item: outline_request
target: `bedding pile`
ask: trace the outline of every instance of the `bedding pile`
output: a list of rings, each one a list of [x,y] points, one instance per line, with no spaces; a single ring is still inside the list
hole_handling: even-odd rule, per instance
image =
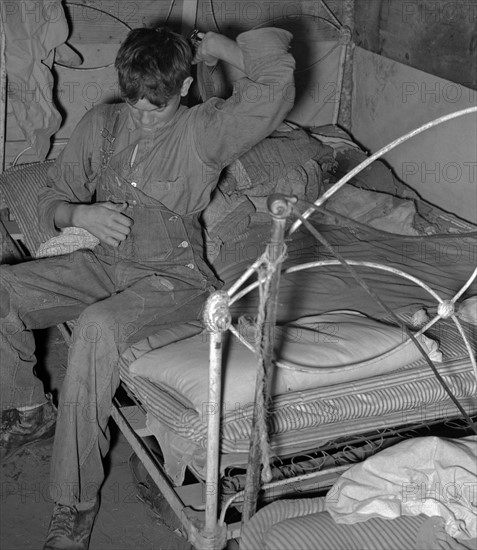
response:
[[[341,382],[327,385],[326,377],[317,366],[314,382],[312,374],[288,371],[284,377],[280,368],[275,370],[275,387],[280,393],[273,398],[268,418],[270,441],[273,452],[281,458],[314,451],[337,439],[337,424],[340,438],[347,438],[385,428],[430,422],[437,418],[456,418],[459,413],[425,361],[422,357],[405,365],[381,374],[378,362],[367,362],[357,363],[351,367],[352,377],[346,365],[332,369],[332,378]],[[132,346],[120,360],[120,373],[129,388],[140,397],[148,412],[147,424],[164,451],[166,471],[176,485],[182,484],[186,467],[192,468],[200,478],[205,477],[205,452],[208,416],[218,412],[218,403],[209,403],[206,378],[208,363],[204,344],[198,346],[203,334],[185,341],[184,353],[181,349],[182,342],[160,348],[159,334],[152,343],[155,349]],[[253,389],[255,361],[250,351],[249,364],[238,361],[238,354],[231,353],[232,364],[224,362],[224,399],[222,403],[223,419],[221,449],[221,472],[232,466],[239,467],[246,464],[249,446],[253,411]],[[469,414],[477,412],[477,383],[461,338],[453,324],[447,321],[428,334],[434,341],[438,341],[443,360],[437,367],[447,384]],[[307,388],[295,391],[283,391],[283,380],[310,384]],[[475,339],[475,327],[465,325],[467,335]]]

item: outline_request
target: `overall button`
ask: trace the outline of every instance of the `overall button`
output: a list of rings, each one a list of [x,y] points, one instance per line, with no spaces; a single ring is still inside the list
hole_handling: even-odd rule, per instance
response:
[[[137,183],[135,182],[131,182],[131,186],[136,187],[137,185]]]
[[[182,241],[178,246],[183,248],[187,248],[189,245],[190,244],[186,241]]]
[[[137,201],[136,200],[132,200],[131,203],[132,205],[136,205],[137,203]]]
[[[178,220],[178,216],[174,216],[176,215],[172,216],[168,219],[170,220],[168,221],[175,222]]]
[[[186,264],[186,268],[187,267],[190,269],[195,269],[195,265],[192,263],[188,263],[190,264]]]

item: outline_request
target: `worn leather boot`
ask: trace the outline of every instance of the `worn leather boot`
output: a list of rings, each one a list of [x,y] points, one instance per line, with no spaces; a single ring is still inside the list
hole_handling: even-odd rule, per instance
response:
[[[96,500],[89,503],[83,503],[73,506],[58,504],[55,506],[51,520],[47,537],[43,550],[88,550],[90,538],[95,518],[99,509],[99,496]]]
[[[23,447],[41,440],[46,440],[54,436],[56,424],[57,410],[53,403],[51,394],[46,394],[47,402],[33,409],[24,411],[16,409],[11,409],[3,412],[2,417],[2,423],[0,429],[0,459],[3,460],[9,457]]]

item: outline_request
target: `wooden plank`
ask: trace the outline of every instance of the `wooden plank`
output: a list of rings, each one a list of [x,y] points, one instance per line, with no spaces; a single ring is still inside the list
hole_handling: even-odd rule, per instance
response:
[[[152,435],[146,424],[146,416],[142,409],[136,405],[132,405],[130,406],[122,406],[120,410],[129,425],[139,437],[147,437]]]
[[[431,0],[360,0],[356,5],[354,41],[358,46],[412,67],[473,89],[477,89],[477,64],[475,60],[477,48],[477,36],[475,24],[477,17],[477,3],[466,0],[449,0],[442,2]]]

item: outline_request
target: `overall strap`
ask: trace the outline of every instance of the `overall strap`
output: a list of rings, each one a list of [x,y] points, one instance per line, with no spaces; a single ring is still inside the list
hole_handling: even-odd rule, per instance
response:
[[[117,131],[121,110],[121,106],[112,104],[114,105],[108,105],[105,114],[105,124],[101,131],[101,136],[103,137],[101,149],[101,172],[107,167],[114,152]]]

